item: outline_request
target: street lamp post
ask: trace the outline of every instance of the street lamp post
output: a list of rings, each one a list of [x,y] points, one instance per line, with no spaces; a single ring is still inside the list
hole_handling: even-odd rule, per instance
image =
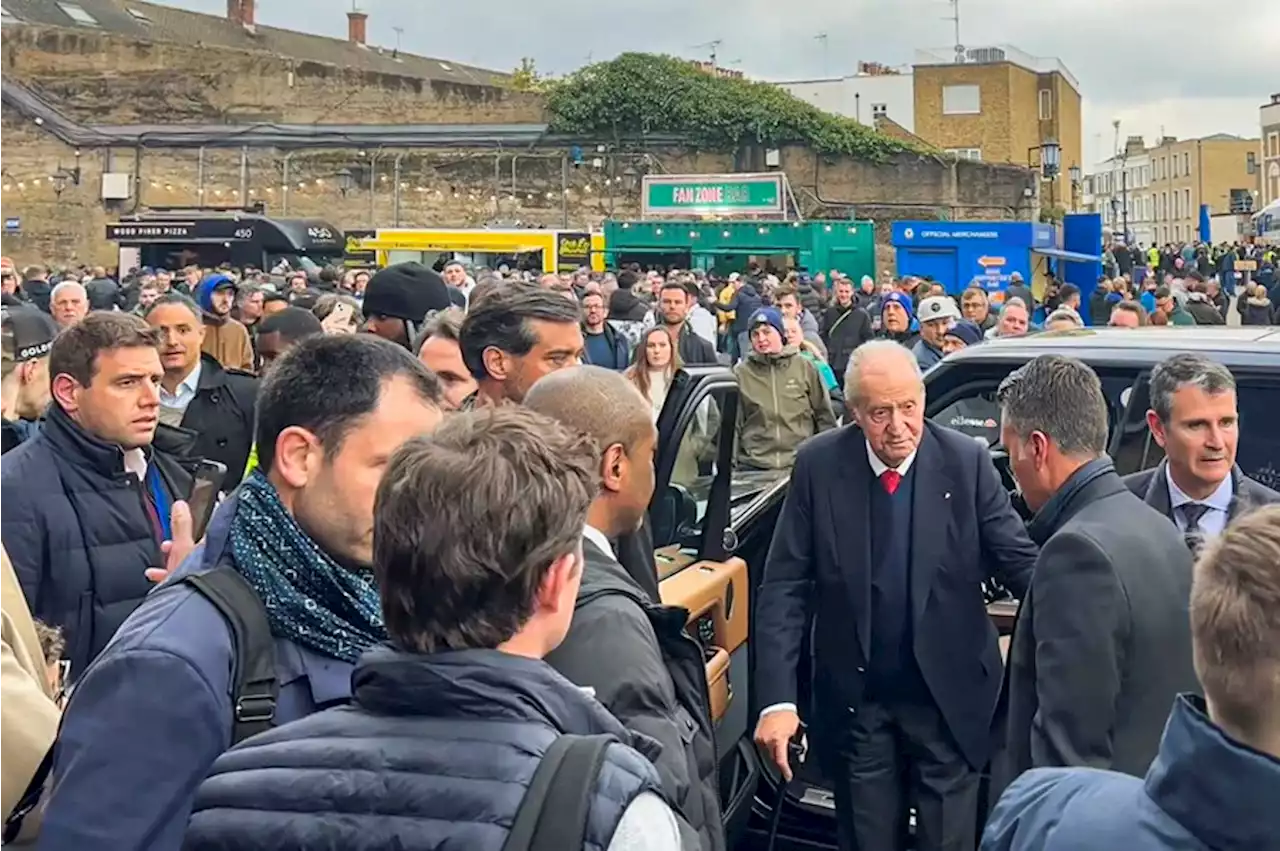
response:
[[[1038,146],[1034,146],[1028,149],[1028,164],[1034,167],[1035,164],[1031,156],[1033,151],[1039,151],[1039,163],[1042,179],[1049,182],[1050,188],[1050,207],[1055,207],[1055,182],[1061,170],[1061,146],[1055,139],[1046,139]]]

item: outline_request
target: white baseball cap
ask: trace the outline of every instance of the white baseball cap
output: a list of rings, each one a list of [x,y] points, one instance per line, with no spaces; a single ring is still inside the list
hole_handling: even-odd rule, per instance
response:
[[[937,320],[956,320],[960,319],[960,313],[953,299],[947,296],[932,296],[922,300],[917,311],[918,321],[925,322]]]

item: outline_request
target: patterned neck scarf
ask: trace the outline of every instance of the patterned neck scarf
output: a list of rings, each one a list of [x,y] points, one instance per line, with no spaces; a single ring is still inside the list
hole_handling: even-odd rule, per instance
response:
[[[338,564],[307,536],[281,502],[275,489],[258,469],[239,488],[237,510],[230,530],[230,544],[235,566],[263,600],[273,635],[299,644],[327,657],[354,663],[365,648],[386,639],[379,594],[370,571],[356,571]]]

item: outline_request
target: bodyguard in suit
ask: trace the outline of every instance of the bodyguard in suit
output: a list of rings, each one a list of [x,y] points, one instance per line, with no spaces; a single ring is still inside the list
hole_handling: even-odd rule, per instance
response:
[[[1123,479],[1131,491],[1177,526],[1190,548],[1197,551],[1203,541],[1219,536],[1229,522],[1252,507],[1280,502],[1280,494],[1244,476],[1235,462],[1239,436],[1236,384],[1232,373],[1224,366],[1198,353],[1177,354],[1159,363],[1151,372],[1150,387],[1151,408],[1146,416],[1153,439],[1164,450],[1166,458],[1156,468],[1132,474]]]
[[[917,807],[916,850],[957,851],[975,846],[979,772],[991,754],[990,724],[1002,674],[996,632],[988,617],[980,583],[993,576],[1019,597],[1026,589],[1036,554],[984,446],[957,432],[924,421],[924,387],[915,356],[894,341],[872,341],[853,351],[846,377],[846,400],[856,425],[821,433],[800,448],[759,591],[753,638],[758,663],[754,678],[763,708],[754,738],[788,778],[787,742],[799,729],[797,674],[803,637],[813,624],[815,738],[834,786],[841,849],[876,851],[904,850],[908,807]]]
[[[1015,776],[1033,767],[1088,766],[1143,776],[1157,753],[1169,706],[1179,692],[1196,691],[1188,614],[1193,559],[1176,528],[1127,489],[1105,453],[1108,433],[1107,407],[1098,376],[1081,361],[1056,355],[1038,357],[1005,378],[996,395],[1002,411],[1002,442],[1009,453],[1012,472],[1030,509],[1036,513],[1028,531],[1040,547],[1029,594],[1023,597],[1012,640],[996,729],[1004,731],[1005,747],[992,770],[992,802]]]

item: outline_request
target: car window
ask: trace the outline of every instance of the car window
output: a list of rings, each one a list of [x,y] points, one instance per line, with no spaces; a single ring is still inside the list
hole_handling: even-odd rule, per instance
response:
[[[1239,382],[1237,404],[1240,417],[1240,433],[1237,454],[1237,463],[1245,475],[1273,489],[1280,489],[1280,430],[1275,427],[1275,412],[1280,409],[1280,382],[1261,379],[1246,379]]]
[[[700,534],[707,511],[710,494],[719,470],[718,456],[720,444],[726,428],[732,433],[732,423],[726,423],[721,411],[725,410],[728,394],[736,392],[736,388],[722,387],[705,395],[697,404],[694,414],[678,438],[675,458],[669,482],[662,493],[657,494],[652,518],[655,548],[662,548],[674,545],[686,545]]]
[[[931,415],[930,419],[933,423],[954,429],[984,443],[989,447],[997,445],[1000,441],[999,407],[996,401],[996,388],[979,389],[975,387],[972,394],[956,400]]]

